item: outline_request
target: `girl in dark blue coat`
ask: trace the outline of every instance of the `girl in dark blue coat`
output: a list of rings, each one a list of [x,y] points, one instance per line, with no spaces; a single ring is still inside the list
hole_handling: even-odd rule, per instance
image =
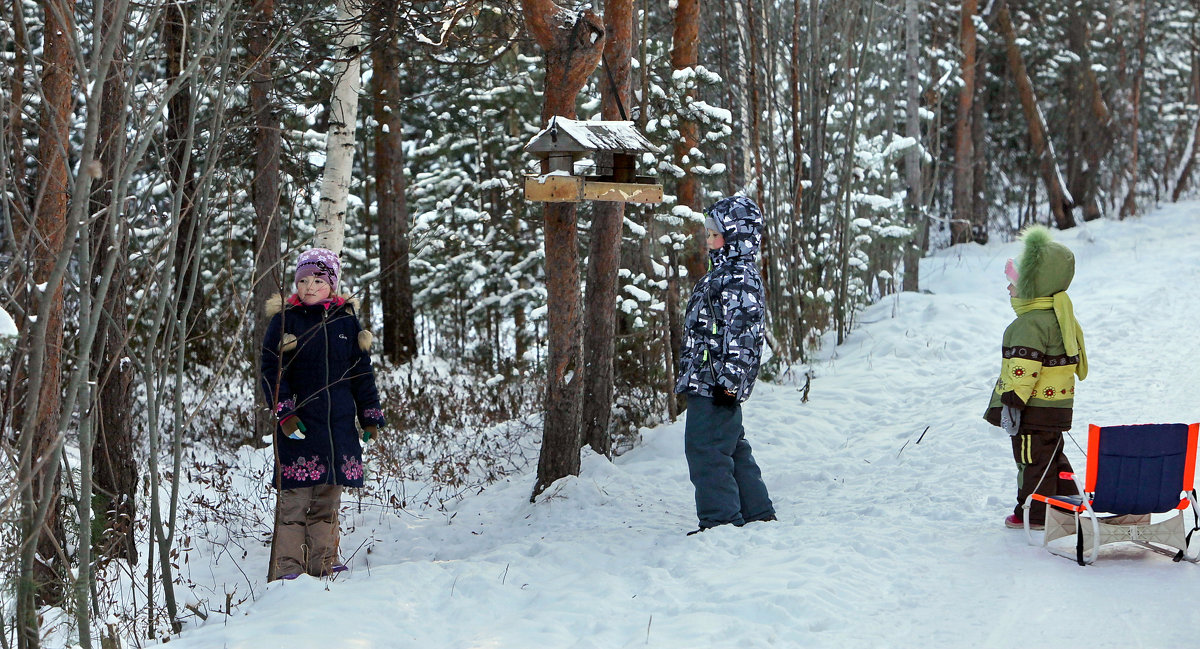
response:
[[[268,579],[291,579],[304,572],[321,577],[345,569],[338,560],[338,513],[342,488],[363,486],[362,445],[385,424],[368,351],[372,336],[361,328],[356,313],[356,303],[335,294],[341,269],[337,255],[330,250],[315,248],[300,254],[295,275],[296,292],[285,300],[277,298],[266,307],[272,316],[263,342],[261,368],[262,387],[279,422],[274,437],[275,465],[273,484],[280,489]]]

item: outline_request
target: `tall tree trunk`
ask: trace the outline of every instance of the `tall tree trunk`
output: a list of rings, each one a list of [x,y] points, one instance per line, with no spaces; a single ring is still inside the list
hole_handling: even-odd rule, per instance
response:
[[[737,82],[724,84],[726,101],[736,112],[732,126],[738,130],[738,138],[743,142],[748,141],[748,109],[744,94],[747,87],[747,67],[744,54],[745,32],[742,6],[740,2],[718,3],[719,11],[717,19],[725,28],[717,45],[720,58],[718,62],[721,79],[735,79]],[[728,170],[725,193],[732,195],[747,182],[749,175],[749,159],[743,147],[726,147],[726,157]]]
[[[977,11],[977,0],[962,0],[960,15],[960,48],[962,52],[962,64],[961,68],[963,84],[959,94],[955,132],[955,152],[953,202],[953,219],[951,225],[951,243],[963,243],[971,240],[971,225],[974,219],[974,175],[975,157],[972,127],[974,112],[977,39],[974,21]]]
[[[136,519],[137,473],[129,468],[136,466],[131,416],[133,401],[133,370],[126,361],[128,337],[126,291],[108,289],[100,306],[107,315],[100,325],[97,341],[98,356],[96,370],[98,385],[94,392],[95,442],[92,455],[93,509],[104,530],[100,538],[94,538],[98,561],[124,559],[135,564],[137,556],[133,525]],[[103,89],[97,149],[102,170],[91,196],[91,212],[95,219],[90,233],[94,244],[92,277],[99,277],[106,260],[115,259],[111,287],[125,287],[128,243],[118,222],[122,215],[122,205],[117,192],[125,166],[126,132],[125,114],[128,105],[126,53],[123,44],[123,21],[117,20],[115,2],[105,2],[101,34],[104,40],[115,39],[116,45]]]
[[[201,237],[195,211],[197,185],[192,147],[194,130],[194,113],[193,88],[189,74],[183,74],[192,56],[190,43],[193,6],[189,3],[174,1],[164,10],[164,46],[166,50],[168,84],[182,78],[179,91],[168,100],[168,119],[166,127],[168,177],[179,199],[178,234],[175,243],[176,304],[179,311],[183,313],[185,305],[193,302],[193,294],[198,268],[194,258],[199,252]],[[192,305],[187,319],[185,337],[206,328],[203,305]],[[204,296],[201,292],[195,291],[195,295]]]
[[[1170,190],[1171,202],[1177,202],[1187,187],[1189,179],[1193,172],[1195,164],[1197,146],[1200,142],[1200,115],[1195,120],[1188,136],[1189,140],[1170,180]],[[1197,46],[1197,19],[1194,17],[1189,29],[1190,37],[1190,66],[1191,70],[1189,100],[1192,104],[1200,103],[1200,53]],[[1197,0],[1193,0],[1194,6]]]
[[[582,439],[597,453],[612,458],[612,442],[609,429],[612,408],[617,294],[621,236],[626,204],[618,202],[599,202],[594,205],[589,248],[589,263],[587,271],[587,297],[584,316],[584,381],[582,403]],[[615,85],[602,80],[602,117],[606,120],[623,120],[629,114],[622,115],[621,107],[629,107],[633,21],[633,0],[605,0],[604,10],[606,63]]]
[[[1129,135],[1129,159],[1125,170],[1126,184],[1126,193],[1120,209],[1120,218],[1124,219],[1137,214],[1137,186],[1139,179],[1139,136],[1141,97],[1146,65],[1146,49],[1147,1],[1141,0],[1138,34],[1138,63],[1131,92],[1130,110],[1131,128]]]
[[[669,247],[666,252],[668,264],[667,273],[667,285],[665,303],[666,319],[666,349],[664,353],[664,360],[668,365],[665,386],[668,414],[672,422],[685,406],[682,402],[686,397],[674,392],[680,360],[682,341],[682,310],[679,303],[680,293],[679,263],[674,249]]]
[[[803,0],[793,0],[792,13],[789,83],[791,92],[790,103],[790,115],[792,139],[792,229],[802,228],[804,184],[806,177],[803,161],[805,150],[803,138],[804,124],[802,108],[802,67],[806,56],[802,44],[802,18],[804,6]],[[796,352],[802,352],[803,344],[798,337],[801,301],[796,299],[782,300],[783,312],[776,321],[776,332],[781,344],[775,351],[782,354],[788,363],[798,358]],[[789,238],[789,263],[782,265],[780,272],[786,274],[788,283],[793,286],[799,286],[798,260],[803,258],[799,251],[803,233],[795,230]]]
[[[987,148],[986,118],[988,91],[984,77],[988,66],[989,48],[976,51],[975,97],[972,106],[971,130],[973,163],[972,170],[971,237],[974,242],[982,245],[987,243],[989,238],[988,223],[988,213],[987,176],[990,165],[989,152]]]
[[[1019,47],[1007,4],[998,11],[997,24],[1005,40],[1009,66],[1012,72],[1024,113],[1028,124],[1030,141],[1035,155],[1039,161],[1039,169],[1048,194],[1052,214],[1059,229],[1066,229],[1074,226],[1074,217],[1072,213],[1073,200],[1067,191],[1059,171],[1057,159],[1052,145],[1047,136],[1047,132],[1031,81],[1028,75]]]
[[[383,321],[383,351],[385,356],[395,363],[405,363],[416,357],[418,351],[409,260],[410,250],[403,136],[400,103],[402,97],[400,68],[402,61],[398,38],[397,12],[385,2],[372,7],[375,46],[372,50],[372,68],[374,117],[379,129],[375,139],[375,169],[379,226],[379,240]]]
[[[772,331],[777,311],[768,306],[778,302],[782,294],[779,274],[775,272],[780,224],[778,209],[779,201],[775,196],[777,187],[783,185],[777,181],[786,175],[776,171],[788,165],[786,148],[782,153],[778,148],[778,140],[773,131],[780,121],[778,114],[777,84],[773,80],[780,78],[777,68],[778,57],[770,53],[764,53],[762,67],[764,72],[763,79],[772,81],[763,83],[766,136],[761,139],[763,151],[759,158],[761,180],[758,186],[758,202],[764,221],[760,239],[758,265],[760,269],[764,302],[768,305],[765,315],[765,334],[769,342],[773,337]],[[778,40],[772,26],[772,3],[758,3],[759,19],[759,32],[763,43],[771,43],[773,49]]]
[[[758,39],[761,28],[759,24],[760,17],[754,5],[754,0],[745,0],[746,30],[746,51],[748,55],[747,87],[749,116],[749,139],[746,145],[750,151],[748,158],[752,161],[752,170],[746,179],[753,185],[754,193],[753,198],[762,210],[764,203],[765,169],[762,160],[762,128],[761,123],[760,72],[766,72],[759,69],[758,56],[761,48]],[[691,278],[697,281],[702,273]]]
[[[1084,221],[1098,219],[1102,214],[1098,199],[1099,177],[1103,158],[1111,149],[1112,131],[1110,112],[1104,99],[1093,65],[1088,43],[1090,14],[1084,0],[1073,0],[1067,31],[1069,48],[1078,58],[1078,62],[1072,66],[1074,99],[1068,103],[1068,138],[1071,148],[1067,165],[1067,189],[1082,209]]]
[[[264,308],[269,297],[288,287],[281,258],[280,176],[281,134],[279,106],[274,96],[274,53],[270,48],[275,35],[276,0],[250,0],[250,11],[247,22],[246,44],[249,61],[249,97],[253,123],[252,138],[254,145],[254,176],[252,186],[252,200],[255,212],[255,265],[251,306],[254,312],[253,371],[257,374],[261,359],[261,346],[270,318]],[[277,419],[266,408],[255,408],[255,445],[273,433]]]
[[[919,263],[924,251],[918,244],[923,238],[922,234],[928,223],[923,214],[922,141],[920,125],[920,84],[919,71],[921,62],[919,48],[920,0],[905,0],[906,114],[905,135],[916,141],[917,145],[910,148],[905,156],[906,202],[906,223],[912,234],[912,239],[906,244],[904,252],[904,275],[902,287],[904,291],[919,291]]]
[[[13,220],[28,220],[27,190],[25,175],[25,149],[23,145],[25,134],[23,111],[26,69],[29,54],[25,49],[26,33],[23,4],[22,0],[12,0],[10,7],[13,33],[13,59],[11,73],[9,112],[3,140],[9,145],[7,151],[0,154],[8,157],[4,164],[8,169],[12,179],[13,198],[9,202],[15,212],[12,216]]]
[[[341,35],[335,68],[334,86],[329,109],[329,125],[326,142],[326,159],[316,222],[315,246],[329,249],[340,255],[343,245],[347,201],[352,179],[359,90],[361,86],[360,61],[361,22],[362,8],[361,0],[337,0],[338,25]]]
[[[1200,139],[1200,116],[1197,116],[1187,134],[1187,143],[1184,147],[1179,159],[1168,179],[1168,188],[1171,202],[1177,202],[1187,187],[1188,181],[1193,171],[1196,158],[1196,149]],[[1188,99],[1191,104],[1200,103],[1197,98],[1200,97],[1200,53],[1197,46],[1197,19],[1194,17],[1189,27],[1190,43],[1190,75]],[[1197,0],[1192,0],[1195,5]]]
[[[537,496],[556,480],[579,472],[581,439],[580,422],[581,372],[582,368],[579,303],[579,271],[576,230],[576,206],[572,203],[548,203],[544,205],[545,269],[547,279],[548,331],[547,382],[543,440],[532,498]],[[575,117],[577,95],[600,60],[604,46],[604,28],[599,18],[591,10],[577,13],[563,9],[550,0],[521,0],[528,30],[546,55],[545,87],[542,120],[544,125],[554,116]]]
[[[1170,179],[1170,202],[1178,202],[1183,192],[1187,189],[1189,180],[1194,171],[1197,151],[1200,146],[1200,115],[1194,121],[1188,135],[1189,141],[1184,150],[1183,155]]]
[[[672,69],[677,71],[693,68],[698,64],[700,11],[699,0],[678,0],[674,14],[671,57]],[[680,138],[673,145],[675,162],[684,172],[684,176],[677,181],[677,205],[685,206],[694,211],[698,211],[699,190],[698,181],[692,167],[690,151],[698,145],[698,124],[687,115],[681,115],[679,125]],[[684,232],[688,237],[687,248],[682,260],[693,282],[704,276],[706,255],[701,235],[704,224],[688,221],[684,224]],[[694,98],[697,92],[693,89],[687,92],[687,96]]]
[[[18,478],[21,483],[22,543],[18,585],[17,619],[19,647],[39,647],[37,606],[62,602],[65,595],[64,581],[69,567],[65,562],[65,537],[60,508],[61,484],[59,472],[62,442],[58,437],[61,403],[61,366],[63,346],[63,281],[50,281],[65,243],[70,187],[68,160],[70,127],[73,110],[72,82],[75,62],[72,49],[74,6],[73,0],[45,0],[44,5],[44,30],[41,113],[39,119],[38,173],[32,223],[13,223],[19,241],[26,245],[19,253],[29,268],[16,294],[29,314],[38,313],[37,319],[22,318],[18,343],[29,359],[24,372],[12,372],[22,403],[20,414],[21,457]]]
[[[820,0],[809,0],[808,18],[807,79],[805,98],[809,186],[802,197],[801,231],[805,241],[801,253],[807,258],[799,290],[801,296],[823,287],[823,277],[827,263],[817,251],[823,244],[823,209],[828,203],[825,190],[827,159],[827,129],[829,124],[830,98],[830,80],[827,70],[830,59],[824,53],[828,47],[824,40],[826,17],[824,13],[828,5]],[[810,332],[824,328],[823,318],[828,307],[819,300],[805,302],[814,308],[801,310],[797,339],[801,341],[808,339]],[[803,354],[802,343],[799,348]]]

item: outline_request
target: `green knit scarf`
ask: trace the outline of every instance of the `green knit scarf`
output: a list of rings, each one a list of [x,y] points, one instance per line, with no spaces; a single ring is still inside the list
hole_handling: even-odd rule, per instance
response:
[[[1066,292],[1055,293],[1052,297],[1029,299],[1011,298],[1010,301],[1014,311],[1019,316],[1034,310],[1046,310],[1053,309],[1058,321],[1067,355],[1072,356],[1079,355],[1079,361],[1075,370],[1076,375],[1082,380],[1086,378],[1088,370],[1084,338],[1083,332],[1074,315],[1072,302]]]

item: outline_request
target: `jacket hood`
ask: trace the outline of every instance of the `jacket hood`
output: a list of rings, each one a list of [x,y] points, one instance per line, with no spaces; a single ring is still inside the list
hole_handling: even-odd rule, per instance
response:
[[[1021,236],[1024,248],[1017,265],[1019,275],[1017,285],[1017,297],[1021,299],[1031,299],[1049,297],[1067,290],[1073,278],[1075,267],[1074,254],[1064,245],[1053,241],[1049,230],[1043,226],[1037,225],[1026,229]]]
[[[705,211],[706,217],[712,218],[720,228],[726,245],[719,251],[729,258],[741,258],[754,259],[760,247],[763,222],[762,212],[752,199],[744,196],[733,196],[719,200]]]

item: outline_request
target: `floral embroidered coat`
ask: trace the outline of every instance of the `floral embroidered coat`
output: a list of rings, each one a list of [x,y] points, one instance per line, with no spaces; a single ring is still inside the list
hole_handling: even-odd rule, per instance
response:
[[[1076,371],[1081,359],[1079,354],[1068,354],[1059,320],[1054,311],[1042,307],[1020,314],[1003,333],[1001,369],[984,416],[989,423],[1001,427],[1001,407],[1006,405],[1022,411],[1021,428],[1026,431],[1059,432],[1069,430],[1072,426]],[[1047,232],[1042,228],[1029,230],[1023,238],[1025,245],[1019,264],[1020,277],[1017,283],[1017,298],[1026,300],[1050,297],[1069,288],[1075,272],[1075,257],[1066,246],[1050,240]]]
[[[276,463],[274,484],[283,490],[325,484],[359,487],[363,485],[362,449],[356,425],[381,427],[385,424],[369,355],[371,335],[362,329],[355,314],[356,304],[339,297],[326,304],[305,306],[293,295],[284,304],[277,298],[268,303],[267,311],[274,314],[268,325],[262,348],[261,381],[269,404],[280,422],[295,414],[303,424],[305,439],[290,439],[277,425],[275,435]]]

